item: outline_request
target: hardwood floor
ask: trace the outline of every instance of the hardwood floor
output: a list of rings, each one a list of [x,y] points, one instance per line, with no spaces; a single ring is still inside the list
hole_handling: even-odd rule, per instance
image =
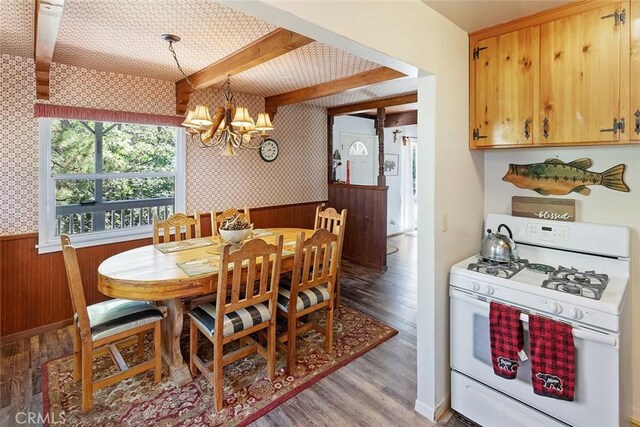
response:
[[[416,394],[416,252],[417,238],[413,236],[399,236],[389,239],[389,243],[400,250],[388,256],[388,271],[381,273],[345,262],[343,263],[342,302],[367,313],[399,330],[399,334],[305,390],[255,422],[253,426],[298,426],[302,425],[327,426],[336,424],[377,426],[396,425],[427,426],[433,425],[413,411]],[[46,361],[72,353],[71,328],[64,328],[4,345],[0,349],[0,426],[16,425],[16,413],[23,412],[42,413],[42,390],[40,366]]]

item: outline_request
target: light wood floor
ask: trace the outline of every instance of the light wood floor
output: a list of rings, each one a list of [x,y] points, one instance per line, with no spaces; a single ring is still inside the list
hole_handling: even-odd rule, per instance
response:
[[[388,243],[400,249],[388,257],[388,271],[380,273],[348,263],[343,264],[342,294],[344,303],[365,312],[399,330],[399,334],[302,392],[255,422],[253,426],[333,426],[337,424],[353,426],[432,426],[413,410],[416,394],[416,250],[417,238],[413,236],[398,236],[390,239]],[[0,347],[0,426],[15,425],[15,415],[19,412],[42,412],[42,391],[40,366],[46,361],[72,353],[71,328],[64,328]]]

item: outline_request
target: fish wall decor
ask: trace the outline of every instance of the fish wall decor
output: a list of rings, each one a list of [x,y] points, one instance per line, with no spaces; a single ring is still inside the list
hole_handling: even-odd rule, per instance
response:
[[[625,165],[619,164],[601,173],[588,171],[593,164],[592,159],[582,158],[566,163],[556,158],[550,158],[541,163],[518,165],[509,163],[509,168],[502,180],[511,183],[520,188],[533,190],[542,195],[563,195],[575,192],[585,196],[591,194],[588,185],[600,185],[613,190],[624,192],[630,192],[629,188],[624,181]]]

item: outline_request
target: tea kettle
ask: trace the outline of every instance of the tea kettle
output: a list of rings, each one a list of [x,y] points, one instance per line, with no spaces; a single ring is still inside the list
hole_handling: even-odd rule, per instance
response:
[[[517,251],[517,246],[513,239],[513,235],[509,227],[504,224],[499,224],[496,234],[490,229],[487,230],[487,234],[482,242],[479,257],[484,260],[499,262],[511,262],[518,261],[519,257]],[[500,230],[504,227],[507,231],[509,236],[500,233]]]

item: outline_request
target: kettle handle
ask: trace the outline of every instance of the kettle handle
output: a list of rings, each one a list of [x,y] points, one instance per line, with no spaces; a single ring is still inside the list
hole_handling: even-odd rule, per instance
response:
[[[497,232],[501,232],[500,231],[503,226],[508,232],[510,238],[513,239],[513,235],[512,232],[508,226],[504,224],[500,224],[498,227]]]

